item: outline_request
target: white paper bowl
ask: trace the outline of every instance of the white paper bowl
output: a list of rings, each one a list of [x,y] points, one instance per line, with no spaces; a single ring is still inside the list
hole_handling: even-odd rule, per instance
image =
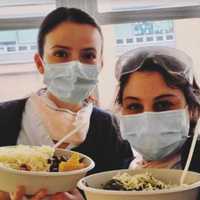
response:
[[[165,183],[176,184],[178,185],[182,170],[158,169],[143,169],[139,170],[118,170],[99,173],[82,178],[78,183],[78,187],[84,191],[88,200],[197,200],[197,196],[200,189],[200,174],[193,172],[188,172],[184,183],[189,185],[182,187],[179,186],[171,189],[167,189],[154,191],[123,191],[105,190],[100,188],[115,175],[119,172],[126,172],[132,175],[142,173],[148,172],[157,178],[165,182]]]
[[[15,191],[17,186],[24,185],[26,188],[26,194],[35,194],[38,190],[42,188],[46,188],[48,190],[48,194],[53,194],[59,192],[65,192],[70,190],[76,187],[77,183],[81,178],[85,176],[88,171],[92,169],[95,165],[92,159],[91,159],[87,156],[83,154],[79,153],[80,154],[80,158],[84,158],[83,161],[86,165],[88,167],[81,169],[63,172],[39,172],[23,171],[7,168],[0,166],[0,191],[13,192]],[[61,149],[56,149],[56,155],[63,155],[68,156],[73,152]]]

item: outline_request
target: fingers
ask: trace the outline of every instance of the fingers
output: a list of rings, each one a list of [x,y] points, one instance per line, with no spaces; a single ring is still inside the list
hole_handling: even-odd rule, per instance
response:
[[[47,190],[45,189],[41,189],[38,193],[31,198],[31,200],[40,200],[44,199],[47,195]]]
[[[22,199],[26,196],[25,193],[25,187],[23,186],[18,186],[16,190],[16,192],[10,194],[10,199],[13,200],[24,200]],[[32,197],[31,200],[40,200],[44,199],[47,195],[47,191],[46,189],[42,189]]]
[[[12,200],[22,200],[24,195],[25,195],[25,187],[23,186],[18,186],[15,192],[14,193],[10,193],[12,194],[10,195]]]
[[[76,197],[77,200],[84,200],[84,199],[80,191],[76,188],[74,190],[69,192],[71,194],[75,197]]]
[[[83,198],[79,190],[75,189],[75,190],[69,192],[63,193],[58,193],[50,197],[50,200],[83,200]],[[23,198],[25,195],[25,187],[23,186],[19,186],[18,188],[17,186],[16,192],[11,195],[11,200],[23,200]],[[31,198],[31,200],[43,200],[47,195],[47,190],[45,189],[41,189],[40,191]]]
[[[73,199],[71,198],[72,196],[69,197],[69,195],[67,198],[66,193],[58,193],[56,194],[51,196],[50,199],[51,200],[69,200]]]
[[[0,191],[0,200],[10,200],[10,198],[9,193]]]
[[[161,163],[153,163],[151,164],[147,164],[142,167],[144,168],[166,168],[166,165]]]
[[[75,190],[63,193],[58,193],[52,196],[51,196],[50,200],[84,200],[83,196],[81,194],[78,189],[75,189]]]

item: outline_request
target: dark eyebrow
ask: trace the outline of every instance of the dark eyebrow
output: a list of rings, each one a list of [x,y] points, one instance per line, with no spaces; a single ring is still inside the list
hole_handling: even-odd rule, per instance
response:
[[[163,95],[157,96],[155,99],[156,101],[164,98],[174,97],[178,97],[172,94],[165,94]],[[131,96],[128,96],[123,99],[125,100],[133,100],[140,101],[140,98]]]
[[[128,96],[123,99],[125,100],[133,100],[140,101],[140,99],[136,97],[130,96]]]
[[[94,48],[90,47],[88,48],[84,48],[80,50],[83,51],[95,51],[96,54],[97,50]]]
[[[51,49],[56,48],[69,49],[67,50],[72,49],[72,48],[66,46],[60,45],[55,45],[51,47]]]
[[[173,97],[178,97],[176,95],[170,94],[165,94],[163,95],[157,96],[155,99],[156,101],[164,98]]]

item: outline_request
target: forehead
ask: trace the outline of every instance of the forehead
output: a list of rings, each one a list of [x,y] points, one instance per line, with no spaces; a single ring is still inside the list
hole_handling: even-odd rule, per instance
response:
[[[128,96],[132,96],[137,97],[141,99],[152,99],[158,96],[166,94],[173,94],[173,95],[181,97],[181,98],[184,97],[183,93],[180,89],[176,88],[171,88],[173,87],[168,86],[163,77],[159,72],[153,72],[141,71],[137,71],[130,75],[130,77],[124,91],[124,97]]]
[[[50,47],[54,45],[60,45],[72,47],[77,48],[85,48],[92,47],[96,49],[100,49],[101,47],[102,40],[99,32],[97,28],[90,25],[68,22],[63,22],[56,27],[50,32],[46,35],[45,40],[45,46],[46,48]]]

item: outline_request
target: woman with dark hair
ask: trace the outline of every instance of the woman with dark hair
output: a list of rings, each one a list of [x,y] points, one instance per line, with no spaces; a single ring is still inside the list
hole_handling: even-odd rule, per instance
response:
[[[150,167],[161,168],[173,168],[184,169],[197,123],[200,116],[200,90],[195,81],[190,57],[183,52],[174,48],[150,46],[151,47],[141,47],[126,53],[119,58],[116,67],[116,76],[119,83],[119,88],[116,100],[116,105],[120,113],[120,124],[122,137],[128,140],[138,155],[131,163],[130,168],[146,168]],[[190,167],[190,170],[200,172],[200,142],[198,140]]]
[[[38,70],[44,77],[44,82],[47,88],[31,95],[29,98],[6,102],[0,104],[0,127],[2,132],[6,133],[0,142],[0,146],[14,145],[18,144],[37,145],[48,145],[52,146],[64,136],[72,130],[77,129],[76,133],[68,138],[61,147],[84,153],[95,161],[95,168],[90,173],[122,168],[126,168],[133,158],[133,155],[129,143],[121,138],[117,124],[114,118],[109,114],[96,107],[88,100],[90,95],[97,85],[99,73],[102,67],[103,36],[100,28],[91,16],[79,9],[60,7],[53,11],[45,18],[40,27],[38,38],[38,52],[34,58]],[[76,190],[71,193],[62,194],[56,199],[81,199],[81,195]],[[18,190],[14,196],[15,200],[21,199],[23,192],[23,188]],[[40,199],[45,195],[45,191],[35,196],[34,199]]]

